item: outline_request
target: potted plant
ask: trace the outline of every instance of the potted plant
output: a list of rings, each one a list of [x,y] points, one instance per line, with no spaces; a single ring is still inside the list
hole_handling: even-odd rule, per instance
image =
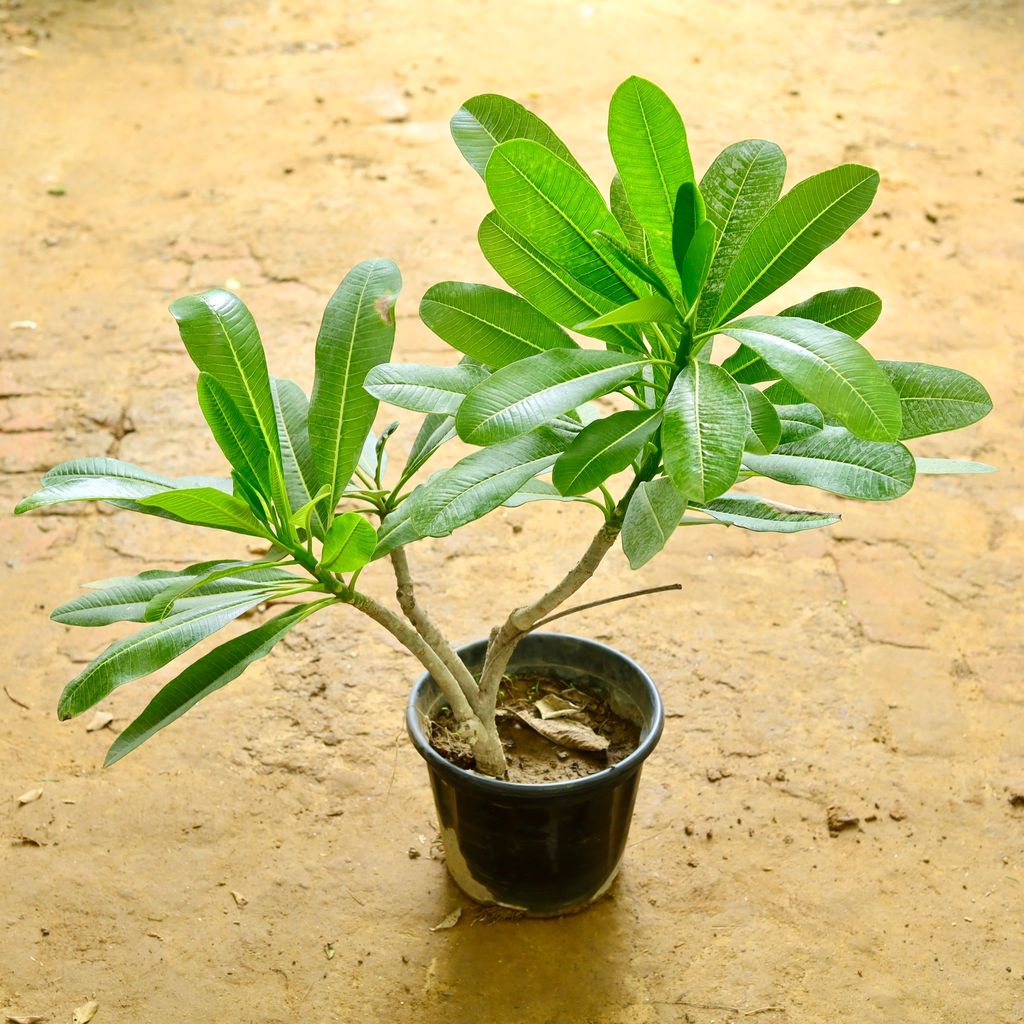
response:
[[[270,551],[255,561],[232,558],[104,581],[52,613],[58,622],[86,626],[139,621],[141,630],[112,644],[65,687],[57,708],[63,720],[94,706],[116,687],[155,671],[255,607],[289,602],[282,611],[201,656],[165,686],[113,743],[105,763],[112,764],[241,673],[302,620],[331,606],[348,605],[378,622],[409,650],[425,669],[407,708],[410,734],[430,768],[449,870],[470,897],[542,914],[576,909],[605,891],[619,866],[642,762],[661,734],[662,710],[654,684],[627,657],[593,642],[538,631],[583,586],[619,539],[633,569],[654,558],[679,526],[716,524],[763,532],[795,533],[836,523],[839,515],[781,505],[735,487],[757,476],[870,501],[897,499],[921,473],[987,471],[981,464],[916,458],[902,442],[972,424],[992,408],[983,386],[958,370],[911,362],[876,361],[858,341],[880,316],[880,298],[861,287],[822,292],[772,315],[747,313],[840,237],[868,208],[879,182],[876,171],[849,163],[815,175],[782,194],[786,160],[777,145],[755,140],[730,145],[696,180],[681,119],[668,97],[648,81],[631,77],[612,97],[607,134],[617,168],[608,203],[562,142],[538,118],[514,101],[490,94],[467,101],[451,121],[455,142],[483,180],[494,207],[479,228],[482,253],[511,290],[450,281],[432,286],[422,298],[420,316],[462,359],[447,367],[391,363],[400,275],[391,260],[369,260],[351,270],[328,303],[318,337],[313,393],[270,375],[254,320],[239,298],[221,289],[177,300],[170,308],[198,374],[199,405],[231,468],[230,479],[172,479],[108,458],[77,459],[54,468],[17,513],[65,501],[102,500],[127,510],[265,539]],[[417,598],[406,549],[422,537],[444,537],[498,508],[536,500],[582,501],[596,508],[594,535],[567,573],[543,594],[518,604],[485,640],[456,651]],[[509,729],[540,736],[572,768],[564,781],[523,782],[508,778]],[[401,469],[387,468],[387,446],[398,424],[371,433],[380,401],[425,415]],[[363,568],[389,558],[397,584],[398,612],[359,588]],[[424,467],[455,436],[476,449],[424,480]],[[587,711],[599,708],[601,720],[633,728],[617,751]],[[733,349],[719,360],[715,342]]]

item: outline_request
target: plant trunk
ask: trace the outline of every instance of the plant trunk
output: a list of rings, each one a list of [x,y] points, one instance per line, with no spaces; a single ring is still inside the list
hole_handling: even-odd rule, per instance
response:
[[[492,713],[486,721],[481,717],[476,717],[473,722],[474,734],[469,740],[476,764],[476,769],[479,773],[499,779],[505,778],[507,774],[507,762],[501,740],[497,730],[495,717]]]

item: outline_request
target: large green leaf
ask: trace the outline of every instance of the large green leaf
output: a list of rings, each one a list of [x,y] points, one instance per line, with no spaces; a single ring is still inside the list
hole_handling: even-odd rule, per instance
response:
[[[837,240],[869,207],[878,185],[878,173],[870,168],[848,163],[816,175],[799,183],[776,203],[755,226],[737,254],[725,279],[713,323],[723,323],[772,293],[807,265],[822,251]]]
[[[347,512],[334,519],[326,534],[321,562],[324,568],[337,573],[353,572],[361,568],[370,561],[377,545],[377,533],[373,526],[357,512]]]
[[[713,162],[700,182],[700,191],[705,202],[707,219],[716,227],[716,240],[699,310],[696,316],[696,329],[699,334],[712,325],[717,304],[726,277],[737,255],[753,228],[779,198],[786,172],[786,157],[776,144],[762,140],[746,140],[727,147]]]
[[[779,404],[775,407],[781,426],[781,433],[780,442],[788,442],[820,431],[825,425],[823,414],[818,407],[810,403]]]
[[[812,435],[781,445],[770,455],[744,454],[744,463],[751,471],[787,484],[811,486],[844,496],[866,500],[892,500],[905,494],[913,484],[915,476],[914,456],[902,445],[878,443],[860,440],[841,427],[826,427]]]
[[[14,509],[15,514],[22,514],[37,508],[65,502],[96,500],[116,501],[121,500],[133,501],[176,488],[178,484],[170,479],[125,462],[103,457],[72,459],[53,468],[42,477],[40,490],[20,502]]]
[[[409,505],[413,525],[420,536],[446,536],[458,528],[477,519],[501,505],[527,482],[550,467],[565,446],[565,440],[545,428],[472,453],[450,468],[435,475],[399,508]]]
[[[680,371],[665,401],[661,434],[665,471],[678,491],[692,501],[706,502],[725,492],[736,481],[749,423],[749,413],[743,395],[731,377],[717,365],[697,361],[690,363]]]
[[[240,499],[210,487],[201,487],[167,491],[140,499],[138,503],[144,507],[164,509],[187,523],[255,536],[265,537],[268,531],[255,517],[247,504]]]
[[[697,227],[684,255],[680,270],[684,298],[691,308],[702,293],[714,254],[716,239],[716,229],[711,221],[705,220]]]
[[[553,500],[563,502],[571,502],[577,499],[571,496],[562,495],[553,484],[543,479],[533,479],[528,481],[502,503],[505,508],[516,508],[528,503],[541,500]]]
[[[61,624],[91,627],[105,626],[119,621],[146,622],[146,610],[152,600],[177,583],[184,581],[195,583],[214,567],[226,564],[218,562],[195,565],[181,571],[161,570],[148,570],[134,577],[116,578],[57,607],[50,617]],[[265,584],[271,585],[300,584],[304,581],[283,569],[250,569],[243,563],[234,563],[237,568],[234,575],[200,585],[175,603],[175,612],[208,604],[211,595],[250,591]]]
[[[630,205],[620,175],[616,174],[611,181],[609,202],[610,208],[625,237],[628,246],[636,258],[649,262],[653,257],[646,234]]]
[[[363,387],[369,369],[390,359],[395,333],[394,307],[402,282],[398,267],[389,259],[375,259],[361,262],[347,274],[327,305],[316,343],[316,374],[308,414],[308,430],[319,485],[326,484],[331,487],[329,520],[338,500],[355,471],[365,439],[372,425],[378,403]]]
[[[209,373],[201,371],[197,383],[198,402],[215,440],[230,464],[239,471],[252,477],[258,484],[262,493],[268,498],[272,497],[269,470],[271,455],[262,432],[253,429],[247,422],[225,387]]]
[[[223,289],[215,289],[201,294],[181,298],[171,304],[170,312],[177,322],[180,336],[190,356],[200,371],[210,374],[224,388],[251,433],[261,434],[265,449],[276,459],[280,458],[279,438],[265,354],[255,322],[249,310],[238,297]]]
[[[241,675],[251,663],[267,655],[282,636],[319,606],[315,603],[289,609],[254,629],[230,640],[201,657],[163,687],[140,714],[117,738],[109,749],[103,766],[109,767],[182,715],[202,699]]]
[[[482,253],[501,278],[547,317],[564,326],[570,326],[595,317],[616,307],[618,303],[590,289],[524,237],[509,221],[493,210],[481,223],[478,240]],[[634,328],[615,327],[585,332],[612,347],[634,349],[639,346],[639,337]]]
[[[365,384],[366,390],[380,400],[402,408],[425,413],[455,414],[467,393],[489,376],[488,370],[473,364],[464,364],[452,367],[439,367],[427,364],[384,363],[376,366],[368,373]]]
[[[634,324],[665,323],[680,324],[681,318],[675,304],[661,294],[650,294],[634,300],[593,320],[577,325],[577,329],[584,330],[615,325]]]
[[[661,410],[627,410],[593,421],[582,430],[555,462],[552,473],[552,480],[558,492],[564,495],[578,495],[587,493],[600,485],[610,476],[627,468],[642,451],[647,441],[658,427],[661,417]]]
[[[271,383],[281,445],[283,473],[291,508],[295,510],[304,509],[321,489],[314,463],[308,432],[308,400],[302,389],[292,381],[271,377]],[[320,508],[314,508],[310,522],[314,535],[323,538],[324,525]]]
[[[840,514],[810,511],[775,502],[750,494],[737,492],[724,495],[704,505],[695,506],[721,523],[756,532],[793,533],[833,525],[841,519]]]
[[[489,195],[497,211],[542,252],[587,287],[620,305],[636,297],[626,278],[606,256],[592,235],[597,229],[619,238],[619,228],[597,189],[583,174],[539,144],[528,140],[513,140],[496,147],[488,163],[485,178]]]
[[[876,322],[881,311],[881,299],[874,293],[865,288],[853,287],[822,292],[781,311],[778,315],[784,317],[795,317],[814,321],[856,339],[860,338]],[[738,381],[749,383],[770,380],[777,375],[756,353],[741,345],[737,351],[724,361],[723,365]]]
[[[672,239],[674,265],[677,269],[677,274],[681,275],[686,253],[699,227],[706,221],[704,201],[694,181],[686,181],[680,187],[676,198]]]
[[[896,440],[900,435],[901,419],[899,398],[878,364],[860,343],[846,335],[813,321],[790,317],[752,316],[733,322],[721,331],[756,353],[771,367],[824,412],[834,415],[857,436],[874,441]]]
[[[621,83],[610,102],[608,126],[609,145],[631,209],[647,236],[656,262],[667,272],[674,273],[673,244],[673,224],[677,193],[684,183],[693,183],[694,177],[684,124],[677,110],[665,93],[651,82],[634,76]]]
[[[482,94],[467,100],[451,119],[451,133],[456,144],[469,164],[483,177],[489,159],[494,148],[504,142],[515,139],[528,139],[540,144],[582,173],[582,169],[566,146],[542,120],[518,102],[498,94]]]
[[[980,420],[992,410],[991,399],[986,390],[975,378],[955,369],[917,362],[880,361],[879,364],[898,395],[902,414],[901,440],[959,429]]]
[[[938,458],[923,458],[919,457],[915,459],[917,474],[922,475],[949,475],[972,474],[984,474],[997,472],[997,468],[987,464],[973,461]]]
[[[410,450],[403,476],[410,477],[428,461],[441,445],[457,436],[454,415],[436,413],[426,415]]]
[[[660,268],[636,255],[628,244],[599,230],[594,237],[606,256],[622,270],[631,281],[632,288],[639,293],[645,293],[649,288],[670,301],[674,301],[674,295],[678,293],[678,285],[673,286]],[[586,330],[590,332],[593,328],[588,326]]]
[[[662,550],[684,514],[687,502],[666,477],[660,477],[653,480],[642,482],[630,500],[623,523],[622,534],[622,546],[632,568],[637,570]]]
[[[748,408],[750,424],[745,445],[746,450],[759,454],[768,454],[779,444],[782,434],[782,427],[779,414],[769,400],[765,398],[762,392],[749,385],[741,384],[739,386]]]
[[[118,687],[162,667],[203,639],[265,600],[269,594],[264,588],[240,593],[222,595],[221,603],[203,605],[172,615],[112,644],[65,687],[58,705],[58,718],[65,720],[93,706]]]
[[[443,281],[427,290],[420,304],[420,316],[424,323],[448,344],[486,366],[497,368],[551,348],[577,347],[575,342],[554,322],[521,297],[493,286]]]
[[[460,437],[470,443],[480,445],[490,444],[528,432],[551,419],[613,390],[640,371],[646,360],[615,352],[574,349],[554,349],[501,368],[471,391],[457,411],[456,424]]]

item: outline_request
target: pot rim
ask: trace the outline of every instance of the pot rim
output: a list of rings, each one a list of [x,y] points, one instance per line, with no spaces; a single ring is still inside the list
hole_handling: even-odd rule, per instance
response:
[[[652,679],[636,662],[615,648],[591,639],[564,633],[536,632],[528,635],[539,640],[552,639],[575,641],[614,659],[624,662],[639,678],[651,699],[651,715],[641,728],[641,737],[636,749],[616,764],[600,771],[577,779],[556,782],[524,783],[497,779],[455,766],[435,751],[421,725],[416,699],[424,688],[434,682],[429,672],[424,672],[413,687],[407,703],[406,722],[408,732],[415,748],[432,769],[465,786],[491,792],[496,796],[504,795],[519,798],[549,798],[570,795],[580,795],[588,790],[614,784],[638,771],[660,739],[664,725],[664,709],[660,694]],[[486,645],[489,641],[482,639],[458,647],[458,655]]]

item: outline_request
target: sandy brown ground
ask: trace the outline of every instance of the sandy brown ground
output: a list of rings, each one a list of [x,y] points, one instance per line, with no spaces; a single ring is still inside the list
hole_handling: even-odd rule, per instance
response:
[[[801,298],[820,288],[862,283],[883,293],[887,309],[872,338],[876,355],[957,364],[990,386],[998,412],[980,427],[917,448],[999,463],[998,477],[927,479],[897,505],[869,506],[806,493],[796,500],[843,510],[840,528],[787,540],[720,530],[685,531],[641,580],[685,583],[685,594],[635,605],[632,616],[593,613],[565,622],[640,659],[662,687],[671,719],[646,773],[626,867],[612,897],[584,915],[553,922],[491,922],[462,900],[431,853],[432,811],[423,768],[403,736],[402,709],[415,663],[352,613],[325,617],[114,770],[99,769],[110,735],[55,721],[58,689],[106,640],[48,622],[46,611],[87,580],[245,551],[245,541],[93,509],[0,522],[4,686],[26,709],[0,692],[0,1010],[64,1021],[89,998],[100,1001],[97,1022],[451,1021],[544,1024],[743,1021],[974,1024],[1024,1020],[1024,811],[1008,801],[1024,784],[1020,456],[1022,232],[1021,13],[1018,3],[838,2],[332,3],[327,0],[4,3],[0,42],[4,201],[0,320],[0,500],[8,509],[54,461],[107,452],[175,475],[222,470],[194,403],[194,374],[164,308],[173,296],[234,280],[262,325],[275,371],[310,385],[314,331],[325,299],[351,263],[377,253],[395,256],[406,274],[397,348],[405,359],[437,359],[442,347],[414,318],[419,295],[436,279],[492,280],[473,240],[487,197],[448,139],[446,120],[466,96],[492,89],[523,98],[555,125],[597,175],[611,176],[602,130],[609,93],[630,72],[657,79],[682,106],[700,168],[726,143],[752,135],[778,140],[790,156],[790,181],[847,158],[879,166],[884,183],[871,215],[780,298]],[[460,640],[480,636],[513,602],[553,578],[595,526],[590,509],[530,506],[417,551],[426,599]],[[120,689],[105,705],[122,728],[167,674]],[[596,597],[639,585],[617,552],[587,593]],[[862,824],[831,839],[825,829],[828,806],[842,805]],[[467,908],[456,929],[428,931],[458,904]],[[16,796],[41,785],[43,798],[18,810]],[[367,577],[381,595],[390,584],[381,566]]]

